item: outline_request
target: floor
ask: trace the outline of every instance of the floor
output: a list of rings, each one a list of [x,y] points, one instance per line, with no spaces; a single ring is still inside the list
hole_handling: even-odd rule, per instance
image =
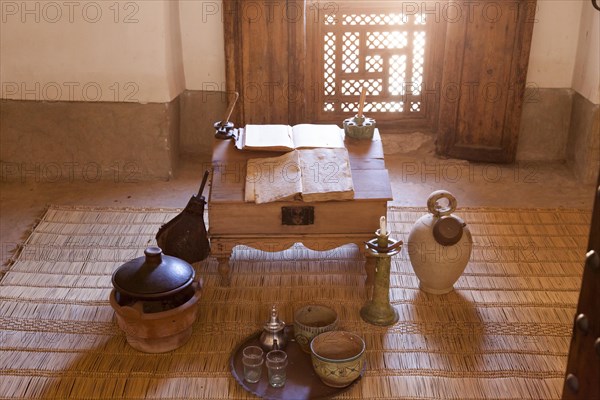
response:
[[[576,181],[568,167],[562,163],[546,163],[520,162],[512,165],[478,164],[452,159],[442,159],[434,155],[433,138],[425,134],[415,133],[404,135],[388,135],[383,137],[386,162],[390,175],[394,201],[390,205],[407,206],[425,206],[429,194],[434,190],[445,189],[454,194],[458,201],[458,206],[478,206],[532,208],[579,208],[591,210],[595,189],[594,185],[582,185]],[[182,160],[173,180],[147,182],[115,175],[105,180],[72,179],[68,174],[58,181],[48,181],[34,172],[9,181],[3,176],[0,188],[0,234],[2,246],[0,257],[0,263],[4,264],[12,255],[17,245],[25,240],[36,219],[41,217],[47,204],[104,206],[113,207],[184,207],[192,194],[197,192],[207,161],[187,157]]]

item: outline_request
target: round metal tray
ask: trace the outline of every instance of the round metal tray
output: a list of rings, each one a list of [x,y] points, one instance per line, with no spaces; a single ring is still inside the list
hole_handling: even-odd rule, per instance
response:
[[[257,332],[239,344],[232,354],[230,361],[231,373],[238,383],[247,391],[261,398],[276,400],[282,399],[291,400],[328,399],[347,390],[361,380],[362,375],[350,385],[343,388],[335,388],[325,385],[316,374],[313,369],[310,355],[303,352],[298,344],[293,338],[293,326],[287,325],[285,329],[286,335],[290,339],[284,350],[288,356],[288,365],[286,371],[287,376],[285,385],[281,388],[274,388],[269,385],[267,370],[264,364],[260,381],[254,384],[246,382],[243,377],[242,351],[246,346],[259,345],[259,339],[261,332]]]

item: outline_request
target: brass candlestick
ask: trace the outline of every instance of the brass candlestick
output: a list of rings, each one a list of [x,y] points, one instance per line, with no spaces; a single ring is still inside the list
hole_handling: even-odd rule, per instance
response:
[[[391,262],[391,257],[399,253],[402,245],[402,241],[397,241],[390,238],[385,225],[385,217],[381,217],[381,227],[375,232],[376,237],[365,243],[369,256],[376,257],[375,276],[372,299],[368,300],[360,310],[360,315],[364,321],[375,325],[384,326],[392,325],[397,322],[399,317],[397,311],[390,303],[389,295]]]

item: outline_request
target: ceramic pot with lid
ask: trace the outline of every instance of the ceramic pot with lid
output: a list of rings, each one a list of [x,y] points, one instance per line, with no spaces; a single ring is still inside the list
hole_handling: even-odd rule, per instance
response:
[[[191,335],[191,326],[197,317],[198,307],[197,303],[201,293],[201,282],[197,279],[193,267],[188,263],[175,257],[164,255],[159,247],[151,246],[144,251],[144,256],[128,261],[115,270],[112,277],[113,289],[110,295],[110,303],[115,311],[118,325],[126,334],[128,343],[138,350],[151,353],[170,351],[184,344]]]

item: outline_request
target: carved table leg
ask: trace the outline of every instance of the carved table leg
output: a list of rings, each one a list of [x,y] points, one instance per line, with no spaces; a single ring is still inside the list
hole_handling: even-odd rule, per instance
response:
[[[218,262],[218,271],[220,275],[221,279],[221,286],[230,286],[231,281],[230,278],[230,265],[229,263],[231,254],[224,254],[222,255],[217,255],[216,258]]]

